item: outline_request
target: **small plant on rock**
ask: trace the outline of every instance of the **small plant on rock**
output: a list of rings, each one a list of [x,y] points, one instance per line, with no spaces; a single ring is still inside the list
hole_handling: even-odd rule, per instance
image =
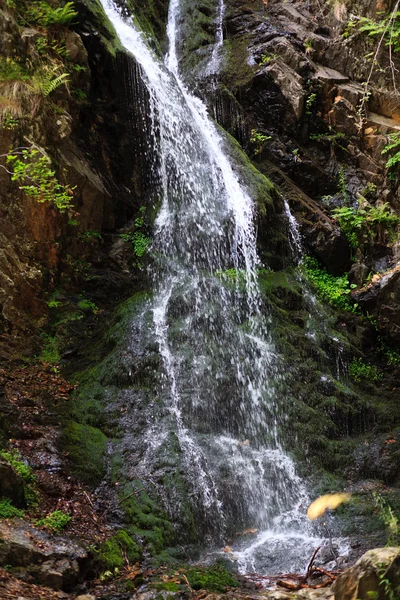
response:
[[[252,129],[251,131],[250,142],[255,146],[254,155],[260,155],[264,147],[265,143],[271,139],[271,136],[266,135],[261,132],[256,130],[257,129]]]
[[[59,532],[65,529],[72,519],[71,516],[59,510],[57,510],[47,515],[47,516],[42,519],[36,521],[36,526],[41,526],[53,531]]]

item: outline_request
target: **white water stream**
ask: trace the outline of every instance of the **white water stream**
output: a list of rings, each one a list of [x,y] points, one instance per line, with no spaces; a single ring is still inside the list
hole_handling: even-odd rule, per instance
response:
[[[153,327],[162,361],[165,383],[158,400],[169,416],[149,428],[149,449],[144,460],[151,462],[151,457],[166,441],[169,427],[176,433],[182,457],[182,464],[195,506],[210,541],[222,546],[225,534],[251,527],[260,531],[251,542],[240,541],[232,547],[242,573],[252,570],[260,572],[305,568],[308,556],[322,541],[314,536],[305,516],[308,500],[306,487],[297,474],[293,461],[283,449],[278,437],[279,395],[277,390],[283,369],[276,356],[257,282],[258,259],[253,215],[254,207],[250,192],[242,186],[224,150],[224,141],[209,117],[204,103],[188,91],[180,77],[177,50],[179,0],[171,0],[168,25],[169,49],[164,64],[155,56],[131,21],[124,20],[112,0],[100,0],[124,47],[140,65],[149,95],[152,128],[147,134],[152,137],[158,153],[157,167],[160,184],[161,207],[155,225],[153,252],[157,257],[154,273]],[[220,6],[221,25],[216,47],[222,44],[223,2]],[[292,232],[294,247],[301,243]]]

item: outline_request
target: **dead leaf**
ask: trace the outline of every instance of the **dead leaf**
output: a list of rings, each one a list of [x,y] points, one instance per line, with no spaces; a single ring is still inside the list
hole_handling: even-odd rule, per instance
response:
[[[334,494],[329,494],[321,496],[314,501],[308,508],[307,512],[307,516],[310,520],[314,520],[321,516],[328,509],[333,509],[337,508],[341,503],[348,502],[351,498],[351,494],[345,493],[338,493]]]

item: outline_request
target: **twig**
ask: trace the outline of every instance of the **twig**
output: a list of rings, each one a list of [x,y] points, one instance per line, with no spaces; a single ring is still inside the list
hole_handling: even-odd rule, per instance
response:
[[[131,497],[140,493],[147,490],[144,488],[141,489],[136,491],[137,490],[135,490],[120,500],[120,504],[121,503],[125,501]]]
[[[183,577],[191,593],[194,593],[194,591],[190,584],[188,579],[186,575],[184,574],[183,573]]]
[[[307,571],[305,576],[304,581],[306,581],[311,573],[311,570],[317,554],[321,548],[321,546],[317,547],[312,556],[311,559],[307,568]]]

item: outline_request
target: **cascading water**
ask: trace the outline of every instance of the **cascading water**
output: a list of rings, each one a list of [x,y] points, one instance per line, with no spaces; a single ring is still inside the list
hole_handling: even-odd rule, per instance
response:
[[[168,25],[169,49],[164,66],[153,54],[139,31],[122,17],[111,0],[100,0],[123,45],[140,65],[149,95],[152,128],[150,132],[158,154],[154,164],[160,184],[161,207],[155,225],[153,254],[156,258],[153,271],[154,291],[152,327],[162,361],[163,383],[156,401],[161,408],[157,421],[146,424],[147,449],[141,460],[141,470],[152,472],[152,461],[161,447],[167,443],[170,430],[176,434],[185,478],[201,529],[210,543],[222,544],[225,535],[250,527],[261,531],[250,545],[243,542],[234,547],[242,573],[252,569],[273,571],[304,568],[305,558],[320,541],[312,537],[304,515],[308,499],[305,487],[278,439],[279,406],[277,389],[282,376],[257,282],[258,261],[253,220],[253,203],[249,192],[240,184],[224,150],[224,141],[209,117],[204,104],[188,92],[179,76],[176,46],[179,0],[171,0]]]

